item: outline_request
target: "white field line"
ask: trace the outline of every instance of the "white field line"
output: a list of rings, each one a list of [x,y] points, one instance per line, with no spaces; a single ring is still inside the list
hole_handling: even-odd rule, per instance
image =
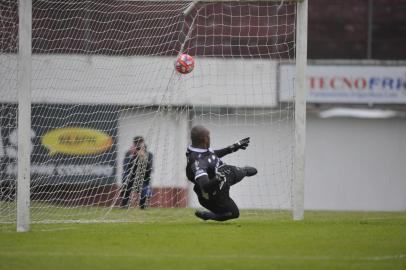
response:
[[[210,259],[236,259],[241,258],[245,259],[280,260],[310,260],[319,261],[340,260],[357,261],[355,260],[368,261],[403,260],[401,259],[406,259],[406,254],[400,254],[377,256],[363,256],[359,257],[355,256],[295,256],[273,255],[246,255],[242,254],[230,255],[229,254],[201,255],[197,256],[181,254],[172,254],[168,253],[160,254],[139,254],[141,253],[126,254],[92,253],[57,252],[39,252],[35,251],[31,252],[22,252],[18,251],[14,252],[10,251],[0,251],[0,256],[59,256],[88,257],[135,257],[144,258],[149,257],[154,258],[159,257],[178,258],[182,258],[186,257],[199,259],[203,258]]]
[[[47,232],[60,231],[67,230],[71,230],[75,228],[72,226],[68,227],[59,227],[44,229],[40,229],[37,231]]]
[[[60,231],[69,230],[73,230],[76,228],[72,226],[68,227],[61,227],[47,228],[35,230],[35,231],[48,232]],[[16,233],[16,229],[15,228],[11,228],[9,229],[8,229],[0,231],[0,233],[9,234],[14,234]]]
[[[370,217],[372,218],[366,218],[360,220],[363,221],[361,220],[373,221],[380,221],[391,220],[395,220],[395,218],[389,217]],[[403,216],[397,217],[396,216],[396,220],[405,220],[406,218],[406,214],[403,218]]]

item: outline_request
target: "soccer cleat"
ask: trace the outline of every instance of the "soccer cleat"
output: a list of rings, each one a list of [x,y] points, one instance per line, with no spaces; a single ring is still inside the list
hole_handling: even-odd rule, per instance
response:
[[[257,174],[257,169],[253,167],[245,166],[247,167],[242,168],[245,170],[246,174],[246,176],[251,177],[249,176],[253,176]]]
[[[205,221],[209,219],[209,215],[208,215],[209,213],[205,211],[201,211],[197,210],[195,213],[195,216]]]

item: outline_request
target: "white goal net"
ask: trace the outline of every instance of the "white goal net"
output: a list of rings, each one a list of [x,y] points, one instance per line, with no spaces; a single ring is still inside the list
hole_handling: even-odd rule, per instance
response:
[[[31,137],[30,221],[35,223],[48,222],[91,222],[117,220],[153,220],[165,215],[172,217],[190,212],[184,209],[200,207],[185,174],[186,159],[185,154],[191,127],[197,124],[205,125],[211,132],[212,148],[224,148],[246,137],[251,137],[251,145],[244,151],[239,151],[222,158],[226,163],[241,166],[249,165],[258,168],[258,175],[244,180],[231,188],[231,196],[244,213],[258,215],[269,210],[290,210],[292,206],[292,183],[294,175],[294,100],[281,96],[293,96],[293,80],[283,94],[279,86],[279,66],[295,64],[297,2],[254,1],[198,2],[182,1],[32,0],[32,28],[31,133],[26,135]],[[2,0],[0,4],[0,215],[0,223],[12,223],[16,221],[16,190],[18,170],[17,152],[18,76],[18,48],[19,42],[18,23],[18,0]],[[149,186],[142,182],[149,171],[146,159],[140,165],[132,183],[127,183],[129,177],[125,172],[134,162],[127,154],[136,148],[132,145],[136,136],[143,137],[148,150],[153,156]],[[183,53],[191,55],[195,61],[195,70],[185,75],[176,72],[174,65],[177,56]],[[127,207],[121,208],[124,188],[129,188]],[[145,196],[146,210],[140,210],[140,201]]]

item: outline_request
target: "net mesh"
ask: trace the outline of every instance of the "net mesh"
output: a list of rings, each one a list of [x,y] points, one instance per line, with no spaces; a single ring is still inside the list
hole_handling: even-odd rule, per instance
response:
[[[31,180],[31,222],[84,222],[128,220],[150,220],[184,214],[184,208],[200,207],[185,174],[186,159],[185,153],[189,140],[189,130],[193,125],[202,124],[211,130],[212,149],[223,148],[245,137],[251,137],[251,144],[247,150],[237,152],[223,158],[226,163],[241,166],[250,165],[258,168],[258,175],[243,181],[231,189],[231,196],[241,209],[247,209],[247,214],[257,214],[270,209],[291,209],[292,160],[294,104],[278,100],[278,68],[281,62],[294,63],[296,3],[288,2],[254,2],[194,3],[186,1],[120,1],[98,0],[82,1],[34,0],[32,18],[32,81]],[[0,1],[0,112],[1,130],[0,153],[0,222],[16,222],[17,137],[18,1]],[[126,168],[133,168],[134,161],[131,157],[135,147],[132,142],[137,135],[144,138],[147,152],[152,154],[151,162],[146,157],[139,161],[138,172],[133,175],[134,184],[129,185]],[[175,59],[184,52],[194,57],[196,64],[194,71],[186,75],[177,73],[174,67]],[[128,185],[130,189],[128,208],[121,208],[123,190]],[[150,186],[143,182],[150,162],[151,167]],[[139,210],[140,199],[146,195],[146,211]]]

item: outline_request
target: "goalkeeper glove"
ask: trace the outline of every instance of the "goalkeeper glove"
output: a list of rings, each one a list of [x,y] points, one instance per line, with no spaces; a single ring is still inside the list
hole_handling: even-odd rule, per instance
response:
[[[248,146],[250,141],[250,137],[248,137],[243,139],[242,139],[236,143],[235,143],[231,146],[230,147],[233,153],[234,152],[238,150],[241,149],[245,150]]]

